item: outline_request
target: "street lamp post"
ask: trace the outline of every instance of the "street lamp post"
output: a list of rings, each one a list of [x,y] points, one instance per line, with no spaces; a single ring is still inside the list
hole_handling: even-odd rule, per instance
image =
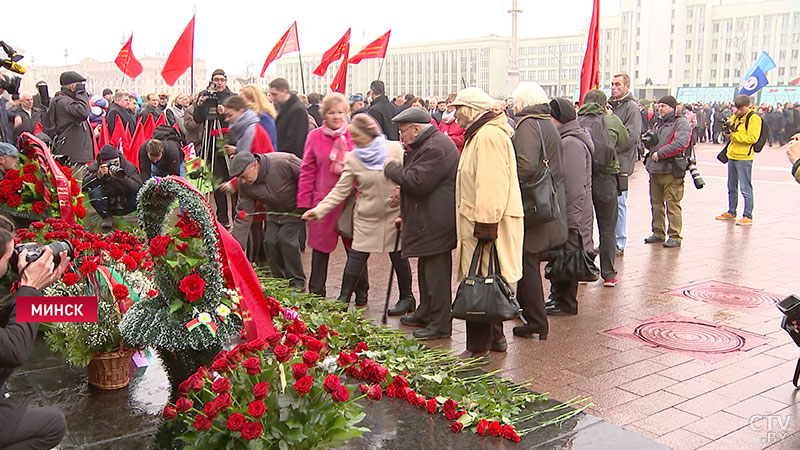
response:
[[[562,57],[561,42],[557,43],[558,47],[558,54],[551,50],[548,51],[556,58],[558,67],[558,84],[557,89],[556,96],[562,96]]]

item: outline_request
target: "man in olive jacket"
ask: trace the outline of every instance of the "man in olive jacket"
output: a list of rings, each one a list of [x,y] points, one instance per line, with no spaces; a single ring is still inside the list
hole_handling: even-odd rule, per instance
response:
[[[400,203],[402,222],[403,258],[418,257],[418,278],[420,294],[420,306],[414,314],[400,318],[402,324],[426,328],[414,332],[415,337],[421,339],[432,339],[450,336],[452,329],[450,306],[452,299],[451,283],[452,265],[451,250],[456,247],[455,197],[455,180],[458,166],[459,154],[454,142],[430,124],[431,117],[427,111],[419,108],[409,108],[391,119],[402,132],[407,152],[402,166],[394,162],[388,162],[384,168],[384,175],[400,186]],[[399,311],[406,311],[405,305],[398,304],[395,308]]]

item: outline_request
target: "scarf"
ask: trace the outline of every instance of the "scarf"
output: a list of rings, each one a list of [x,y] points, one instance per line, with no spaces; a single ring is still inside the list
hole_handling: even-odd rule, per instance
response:
[[[455,119],[455,109],[451,112],[445,111],[442,115],[442,121],[443,121],[448,124],[453,122]]]
[[[383,170],[383,165],[386,159],[387,155],[386,139],[383,135],[379,135],[372,140],[368,146],[364,147],[355,147],[354,151],[357,157],[368,170]]]
[[[490,110],[478,116],[472,123],[467,126],[465,133],[465,142],[469,140],[478,130],[480,128],[487,123],[501,114]]]
[[[348,149],[346,138],[344,136],[347,130],[347,123],[337,130],[330,129],[327,125],[323,125],[323,133],[327,136],[332,137],[334,140],[329,156],[331,162],[330,169],[331,173],[338,176],[341,175],[344,165],[344,159]]]

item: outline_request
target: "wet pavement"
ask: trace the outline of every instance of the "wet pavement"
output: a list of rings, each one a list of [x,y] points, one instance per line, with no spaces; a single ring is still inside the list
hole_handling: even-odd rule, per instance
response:
[[[453,435],[442,418],[433,418],[397,401],[368,405],[371,433],[348,443],[348,449],[463,448],[554,448],[595,449],[614,448],[793,449],[800,448],[800,419],[797,392],[790,382],[800,350],[780,327],[781,315],[770,298],[800,291],[796,267],[800,260],[800,236],[794,226],[800,222],[800,186],[792,179],[783,149],[767,148],[756,157],[753,176],[755,196],[754,226],[746,228],[713,219],[727,209],[726,167],[714,160],[721,146],[702,144],[698,146],[699,168],[708,185],[697,191],[688,179],[683,204],[684,217],[683,246],[674,250],[642,243],[650,233],[650,211],[646,173],[639,164],[631,179],[628,206],[628,245],[617,263],[619,285],[605,289],[600,282],[579,286],[579,315],[551,318],[548,340],[517,338],[510,332],[515,323],[505,323],[508,353],[494,353],[486,370],[502,370],[501,374],[518,382],[532,380],[532,389],[566,401],[578,395],[591,396],[594,406],[587,413],[559,428],[547,429],[526,437],[520,445],[467,434]],[[157,367],[150,367],[138,376],[127,391],[103,392],[87,386],[83,369],[69,369],[38,343],[36,356],[8,382],[8,389],[18,395],[32,396],[34,404],[54,404],[65,411],[70,429],[62,447],[144,449],[158,422],[158,415],[166,399],[165,376]],[[714,325],[745,339],[745,345],[722,358],[706,358],[701,354],[653,346],[651,342],[609,333],[665,316]],[[370,302],[366,314],[378,321],[383,307],[390,265],[387,255],[373,255],[370,260]],[[328,296],[337,296],[345,257],[341,247],[332,255],[328,283]],[[452,339],[432,341],[429,345],[463,351],[466,339],[463,321],[455,321]],[[707,282],[728,283],[730,291],[685,297],[686,289]],[[670,338],[703,346],[703,334],[671,329],[661,333]],[[388,325],[412,332],[392,317]],[[303,255],[306,268],[310,267],[310,250]],[[416,261],[411,261],[415,275],[414,288],[416,293]],[[398,299],[395,284],[391,301]]]

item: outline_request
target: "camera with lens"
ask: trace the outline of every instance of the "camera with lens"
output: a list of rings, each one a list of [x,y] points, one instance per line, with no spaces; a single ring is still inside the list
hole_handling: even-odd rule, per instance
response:
[[[31,263],[37,260],[43,255],[46,248],[51,248],[53,255],[53,262],[55,266],[59,265],[61,261],[60,253],[66,250],[68,258],[73,259],[75,255],[73,246],[68,240],[53,242],[44,246],[39,246],[39,244],[33,242],[29,243],[24,243],[15,245],[9,263],[12,268],[17,269],[19,261],[19,256],[23,250],[27,250],[26,262]]]
[[[701,189],[705,186],[705,182],[702,177],[696,165],[696,160],[691,158],[687,160],[688,164],[687,166],[687,170],[691,175],[696,189]]]
[[[641,137],[642,142],[647,149],[651,150],[658,145],[658,137],[655,131],[651,130],[646,131]]]
[[[116,177],[123,177],[124,175],[124,169],[118,164],[109,164],[108,167],[109,175]]]
[[[726,134],[731,134],[736,131],[736,129],[730,122],[726,121],[724,121],[721,128],[723,133]]]
[[[213,81],[208,85],[207,89],[199,94],[201,96],[206,96],[203,107],[205,107],[207,111],[207,120],[216,120],[218,115],[217,110],[217,106],[220,104],[217,90]]]

